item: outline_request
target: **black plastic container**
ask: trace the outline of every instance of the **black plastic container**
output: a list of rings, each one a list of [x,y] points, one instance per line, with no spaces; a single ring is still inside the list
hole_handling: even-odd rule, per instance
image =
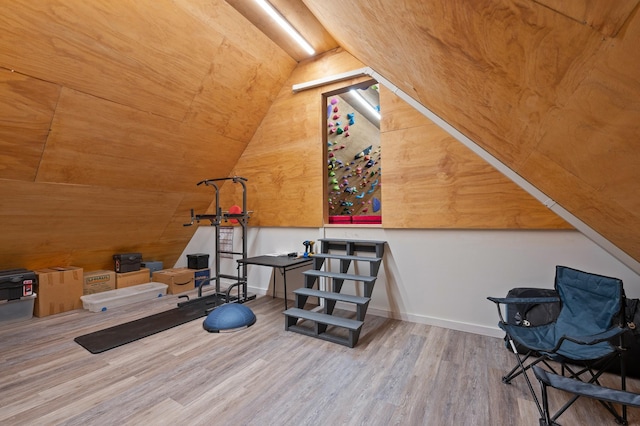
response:
[[[34,271],[21,268],[0,271],[0,300],[14,300],[22,298],[20,297],[30,296],[33,294],[34,288],[37,283],[37,276]]]
[[[114,264],[114,269],[116,273],[121,273],[139,271],[141,268],[142,257],[141,253],[124,253],[120,254],[113,254]]]
[[[188,269],[201,269],[208,268],[209,260],[209,255],[202,253],[198,253],[194,254],[187,254],[188,264]]]

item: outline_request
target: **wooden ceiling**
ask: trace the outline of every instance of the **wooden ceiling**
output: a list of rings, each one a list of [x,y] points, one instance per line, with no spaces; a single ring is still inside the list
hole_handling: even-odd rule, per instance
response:
[[[640,151],[640,15],[637,0],[613,2],[606,0],[565,2],[558,0],[505,0],[353,1],[346,8],[340,0],[302,0],[341,46],[471,139],[634,259],[640,260]]]
[[[196,229],[183,227],[191,207],[200,212],[211,208],[212,193],[194,185],[202,179],[229,176],[247,157],[252,159],[242,171],[258,170],[249,182],[278,182],[291,204],[286,215],[256,213],[262,226],[321,226],[323,221],[296,213],[309,207],[290,194],[305,193],[304,202],[317,198],[303,179],[306,172],[287,158],[295,154],[283,147],[274,157],[265,151],[278,141],[278,134],[265,135],[271,124],[283,132],[293,132],[298,121],[312,122],[319,118],[302,96],[289,111],[291,83],[300,83],[299,77],[330,75],[351,66],[369,66],[475,142],[633,258],[640,261],[639,197],[640,165],[640,31],[639,0],[580,0],[569,3],[558,0],[468,0],[388,1],[354,0],[347,5],[339,0],[272,0],[273,5],[313,44],[318,56],[309,59],[258,12],[253,2],[240,0],[145,0],[135,1],[15,0],[0,6],[0,199],[0,267],[40,267],[72,263],[90,269],[109,268],[113,252],[141,251],[146,259],[174,264]],[[338,66],[322,57],[345,58]],[[284,171],[287,164],[297,171],[291,175]],[[305,156],[323,151],[306,148]],[[252,150],[263,140],[270,144]],[[255,164],[267,157],[272,163]]]

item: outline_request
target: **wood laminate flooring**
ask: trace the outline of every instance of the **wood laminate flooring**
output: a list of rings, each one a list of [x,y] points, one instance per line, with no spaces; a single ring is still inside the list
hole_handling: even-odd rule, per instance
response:
[[[501,382],[501,377],[513,364],[513,355],[508,352],[500,339],[368,315],[358,346],[352,349],[284,330],[283,300],[265,296],[246,303],[257,315],[256,325],[239,332],[211,334],[203,330],[200,319],[94,356],[73,341],[74,337],[175,307],[178,297],[169,296],[97,313],[81,310],[0,326],[0,425],[440,425],[538,425],[538,415],[522,377],[509,386]],[[595,401],[581,399],[559,419],[563,425],[615,425],[613,418]],[[566,394],[552,390],[552,408],[567,398]],[[640,410],[631,408],[629,414],[630,424],[640,425]],[[640,391],[640,380],[631,379],[628,384],[629,390]],[[615,377],[606,377],[607,384],[615,385]]]

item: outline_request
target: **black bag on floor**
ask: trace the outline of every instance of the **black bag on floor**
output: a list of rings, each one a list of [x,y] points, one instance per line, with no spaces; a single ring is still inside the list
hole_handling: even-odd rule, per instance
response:
[[[506,320],[508,324],[527,327],[544,325],[553,322],[558,317],[561,307],[561,301],[549,303],[515,304],[506,304]],[[559,297],[555,289],[532,288],[513,288],[507,294],[506,298]],[[516,343],[516,348],[520,354],[529,352]],[[510,348],[505,336],[505,343],[510,350]]]
[[[633,299],[625,298],[625,318],[627,325],[630,330],[622,336],[622,344],[625,349],[624,357],[626,376],[631,377],[640,378],[640,299]],[[607,371],[618,374],[620,374],[620,368],[619,363],[615,362]],[[617,345],[619,342],[611,342]]]

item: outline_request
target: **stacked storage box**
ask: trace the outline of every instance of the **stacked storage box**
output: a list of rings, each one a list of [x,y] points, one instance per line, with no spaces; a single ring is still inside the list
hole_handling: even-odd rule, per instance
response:
[[[32,271],[24,269],[12,269],[0,271],[0,323],[4,323],[28,319],[33,316],[34,307],[34,303],[37,296],[34,292],[34,288],[37,282],[37,275]]]
[[[153,272],[153,282],[160,282],[168,285],[168,290],[166,291],[170,294],[176,294],[195,289],[195,277],[193,269],[183,268],[174,268]]]
[[[99,312],[137,302],[147,300],[154,299],[166,295],[167,288],[167,284],[149,282],[147,283],[119,289],[111,290],[82,296],[83,308],[93,312]]]
[[[116,274],[114,271],[106,270],[97,270],[99,271],[84,272],[83,293],[84,295],[93,294],[116,289]]]
[[[68,311],[82,308],[80,297],[83,295],[83,268],[70,266],[68,267],[54,267],[35,270],[38,281],[36,291],[38,295],[33,312],[36,316],[41,317]]]
[[[150,280],[150,272],[148,268],[140,268],[139,270],[131,272],[120,273],[116,273],[116,288],[120,289],[121,288],[129,287],[141,284],[148,283]]]
[[[141,253],[124,253],[120,254],[113,254],[114,265],[114,269],[116,273],[125,273],[130,272],[139,271],[141,267],[142,255]]]
[[[141,267],[149,269],[150,273],[149,279],[150,278],[151,280],[153,272],[158,271],[163,269],[163,262],[161,261],[144,261],[141,263]]]

